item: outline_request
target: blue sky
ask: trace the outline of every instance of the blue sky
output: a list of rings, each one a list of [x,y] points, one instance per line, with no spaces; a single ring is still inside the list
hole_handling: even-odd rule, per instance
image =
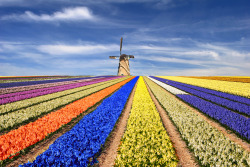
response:
[[[250,0],[244,0],[119,0],[14,0],[0,0],[0,76],[19,75],[117,75],[118,60],[108,59],[110,55],[119,56],[119,49],[120,37],[124,37],[122,53],[131,54],[136,57],[130,61],[131,75],[237,75],[250,76]]]

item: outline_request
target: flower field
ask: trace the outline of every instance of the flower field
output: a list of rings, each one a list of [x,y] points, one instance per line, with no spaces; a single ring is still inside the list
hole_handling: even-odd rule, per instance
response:
[[[97,76],[93,77],[55,76],[25,76],[21,77],[0,77],[0,166],[172,166],[233,166],[246,167],[250,166],[250,88],[249,77],[192,77],[154,76],[145,77],[125,76]],[[125,126],[122,137],[115,135],[120,126]],[[104,165],[97,160],[101,155],[110,164]],[[182,157],[179,152],[185,152],[190,158]],[[165,126],[166,121],[172,122],[173,126]],[[123,116],[128,109],[129,114],[127,118]],[[182,141],[182,145],[178,144],[177,140]],[[113,157],[104,155],[110,153]],[[119,123],[125,121],[124,125]]]

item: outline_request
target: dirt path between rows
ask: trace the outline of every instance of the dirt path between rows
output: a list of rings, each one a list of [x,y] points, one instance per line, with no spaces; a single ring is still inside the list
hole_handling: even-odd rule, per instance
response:
[[[168,94],[172,96],[174,98],[179,100],[182,104],[186,106],[190,109],[195,113],[201,117],[212,126],[217,129],[232,141],[239,145],[240,146],[247,151],[250,152],[250,144],[249,144],[245,141],[238,137],[234,132],[230,130],[225,128],[221,125],[210,118],[196,109],[190,106],[176,97],[176,96],[170,93],[166,90],[160,86],[160,88]]]
[[[114,129],[111,133],[109,138],[108,139],[105,143],[104,148],[101,154],[97,159],[99,162],[100,163],[93,165],[96,167],[107,167],[114,166],[115,162],[115,159],[117,155],[117,151],[120,144],[121,139],[126,129],[127,123],[132,105],[133,99],[135,92],[136,86],[137,88],[137,83],[136,83],[128,99],[129,99],[123,111],[121,116],[118,121]]]
[[[177,166],[182,167],[197,167],[199,166],[197,162],[195,160],[194,156],[189,150],[186,145],[185,141],[183,141],[179,132],[170,119],[166,112],[159,103],[151,91],[151,90],[146,82],[145,82],[150,95],[159,113],[162,120],[164,126],[171,140],[177,154],[177,156],[179,160],[179,162]]]
[[[27,163],[29,161],[31,162],[35,160],[37,156],[41,154],[47,150],[51,144],[53,144],[55,140],[65,133],[72,129],[84,116],[90,113],[96,109],[102,101],[101,102],[90,108],[85,112],[84,112],[79,116],[71,122],[65,126],[56,133],[44,141],[42,141],[36,145],[31,149],[30,149],[28,153],[24,155],[22,155],[17,159],[10,163],[5,166],[7,167],[12,167],[17,166],[17,167],[21,164]]]

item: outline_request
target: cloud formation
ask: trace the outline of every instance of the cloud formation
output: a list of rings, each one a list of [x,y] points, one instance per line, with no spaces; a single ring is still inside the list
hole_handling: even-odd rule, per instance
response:
[[[41,45],[37,47],[38,50],[44,53],[47,53],[51,55],[76,55],[74,54],[89,55],[94,54],[107,52],[111,52],[115,50],[118,50],[119,46],[119,45],[112,44],[108,45],[101,44],[91,45],[70,45],[61,44],[57,45]]]
[[[94,21],[96,18],[93,14],[91,10],[89,8],[82,6],[84,7],[65,8],[60,11],[57,11],[52,14],[36,14],[30,11],[25,11],[25,13],[23,14],[17,14],[7,15],[0,18],[3,20],[13,20],[32,21],[44,21],[48,22],[59,21],[78,21],[85,20]]]

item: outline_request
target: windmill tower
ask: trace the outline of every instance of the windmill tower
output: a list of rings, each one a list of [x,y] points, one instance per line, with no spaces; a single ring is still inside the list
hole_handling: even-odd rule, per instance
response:
[[[122,49],[122,45],[123,39],[121,36],[120,47],[120,56],[109,56],[110,59],[115,59],[119,58],[119,64],[118,71],[117,75],[119,76],[123,75],[125,76],[130,75],[129,59],[132,58],[134,58],[134,56],[132,55],[121,54]]]

